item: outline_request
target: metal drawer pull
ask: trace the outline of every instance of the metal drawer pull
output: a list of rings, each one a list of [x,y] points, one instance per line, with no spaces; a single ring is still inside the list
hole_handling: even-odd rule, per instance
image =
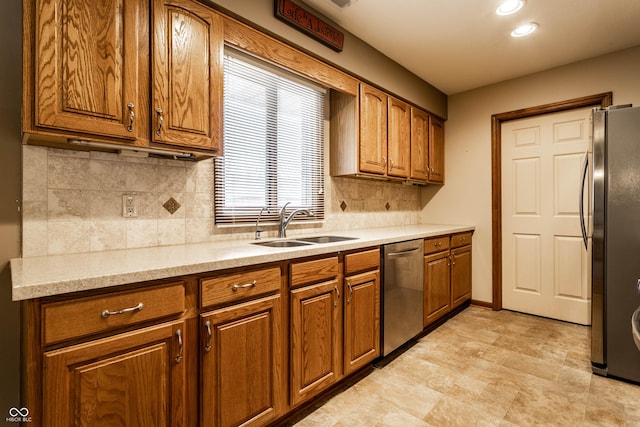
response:
[[[210,352],[212,348],[211,344],[212,338],[212,334],[211,325],[210,321],[206,321],[204,325],[207,331],[207,339],[205,347],[205,352]]]
[[[112,315],[116,315],[129,313],[132,312],[139,311],[143,308],[144,304],[140,302],[134,307],[127,308],[115,311],[104,310],[101,315],[102,318],[106,318]]]
[[[232,291],[237,291],[238,289],[251,288],[255,287],[257,282],[255,281],[257,280],[254,280],[250,283],[249,283],[241,285],[234,284],[232,287]]]
[[[183,356],[183,342],[182,333],[180,329],[176,330],[176,335],[178,339],[178,354],[175,359],[175,362],[178,363],[182,360]]]
[[[127,128],[128,131],[131,132],[133,131],[133,125],[135,116],[134,115],[134,105],[133,103],[129,103],[127,106],[129,109],[129,125]]]
[[[337,299],[340,299],[340,294],[339,290],[337,286],[334,286],[334,289],[336,293],[337,297]],[[334,302],[334,306],[337,306],[338,305],[338,301],[337,300]]]
[[[347,299],[347,303],[350,303],[352,298],[353,289],[351,283],[349,282],[347,282],[347,284],[349,291],[349,295]]]

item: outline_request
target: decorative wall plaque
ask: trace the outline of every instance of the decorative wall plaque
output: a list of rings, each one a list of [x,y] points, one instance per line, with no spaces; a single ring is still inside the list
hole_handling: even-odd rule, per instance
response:
[[[344,40],[344,34],[332,26],[322,20],[307,10],[289,0],[274,0],[275,10],[275,16],[279,19],[297,29],[309,35],[334,50],[339,52],[343,50]]]

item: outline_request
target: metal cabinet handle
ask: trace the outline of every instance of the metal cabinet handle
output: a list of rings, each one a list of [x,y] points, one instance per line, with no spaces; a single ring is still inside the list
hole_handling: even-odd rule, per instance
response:
[[[390,167],[393,169],[394,164],[393,159],[391,156],[389,159]]]
[[[383,161],[383,166],[386,166],[387,164],[387,160],[386,156],[384,156],[382,157]]]
[[[239,289],[252,288],[256,286],[256,280],[254,280],[250,283],[249,283],[241,285],[234,284],[232,287],[232,291],[236,291]]]
[[[452,260],[452,255],[448,255],[448,260],[449,258],[448,265],[450,268]]]
[[[106,309],[102,311],[101,316],[102,318],[106,318],[112,315],[116,315],[134,312],[136,311],[140,311],[144,306],[145,305],[141,302],[136,305],[137,306],[114,311],[111,311]]]
[[[451,257],[452,266],[453,265],[457,264],[455,262],[455,260],[456,256],[452,254]]]
[[[336,293],[337,298],[338,299],[334,302],[334,306],[336,306],[338,305],[338,301],[337,300],[340,299],[340,292],[337,286],[334,286],[334,289]]]
[[[127,128],[127,129],[129,132],[133,132],[133,125],[135,116],[134,113],[134,105],[133,103],[129,103],[127,106],[129,109],[129,125]]]
[[[156,133],[159,137],[162,133],[163,121],[163,112],[161,108],[157,108],[156,111],[156,112],[158,115],[158,130],[157,128]]]
[[[206,321],[204,325],[207,331],[207,340],[205,346],[205,350],[206,352],[210,352],[212,348],[211,344],[212,338],[212,332],[211,325],[210,321]]]
[[[178,354],[175,359],[175,362],[178,363],[182,360],[183,356],[183,343],[182,332],[179,328],[176,332],[176,334],[178,341]]]
[[[585,154],[585,159],[583,165],[580,183],[579,206],[579,214],[580,218],[581,234],[583,239],[585,250],[588,250],[588,237],[584,215],[584,188],[588,170],[588,150]]]
[[[352,298],[353,289],[351,283],[352,282],[347,282],[347,284],[349,291],[349,295],[347,299],[347,303],[350,303]]]

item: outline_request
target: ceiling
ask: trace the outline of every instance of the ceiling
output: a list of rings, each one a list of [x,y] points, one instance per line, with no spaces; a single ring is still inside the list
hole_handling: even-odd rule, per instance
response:
[[[527,0],[523,9],[511,16],[499,16],[494,12],[501,0],[351,0],[350,6],[341,9],[330,0],[303,0],[309,5],[342,27],[445,93],[449,95],[631,47],[640,45],[640,0]],[[528,37],[512,38],[509,34],[518,24],[532,21],[539,25],[538,30]]]

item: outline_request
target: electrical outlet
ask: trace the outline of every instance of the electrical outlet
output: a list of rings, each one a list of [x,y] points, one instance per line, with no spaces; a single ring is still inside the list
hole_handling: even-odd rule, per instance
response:
[[[137,195],[133,194],[123,194],[123,217],[127,217],[129,218],[138,216],[138,199]]]

